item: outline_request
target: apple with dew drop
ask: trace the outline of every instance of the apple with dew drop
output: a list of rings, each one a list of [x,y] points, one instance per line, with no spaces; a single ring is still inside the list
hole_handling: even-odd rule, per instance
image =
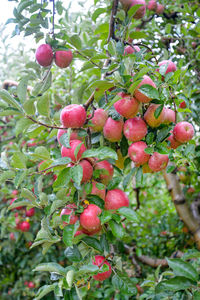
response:
[[[86,111],[82,105],[75,104],[71,104],[63,108],[60,115],[60,120],[64,128],[79,128],[83,126],[86,120]]]
[[[161,123],[163,123],[165,115],[165,112],[163,108],[158,118],[155,117],[155,114],[156,108],[157,110],[160,105],[155,104],[151,104],[148,108],[144,115],[144,118],[146,122],[149,126],[153,128],[156,127],[160,126]]]
[[[129,45],[125,47],[124,52],[124,56],[127,55],[132,54],[136,52],[139,52],[141,49],[137,46],[131,46]]]
[[[101,210],[97,205],[93,204],[89,204],[87,208],[81,213],[80,218],[80,225],[89,232],[93,232],[101,229],[101,224],[100,220],[98,216],[101,214]]]
[[[73,58],[73,54],[72,54],[71,50],[65,51],[65,50],[63,51],[56,51],[55,54],[55,63],[58,67],[63,68],[65,68],[69,66]]]
[[[134,95],[139,102],[146,103],[150,102],[152,99],[147,96],[140,91],[139,92],[139,88],[143,86],[144,85],[149,85],[155,88],[156,88],[156,85],[155,84],[149,76],[145,75],[144,74],[143,79],[137,87],[134,92]]]
[[[158,65],[160,66],[167,65],[167,69],[166,70],[165,75],[170,72],[175,72],[177,68],[175,63],[169,60],[163,60],[165,61],[161,61]],[[156,70],[159,71],[159,69]]]
[[[70,219],[69,223],[68,223],[64,221],[63,220],[63,225],[75,224],[78,220],[78,216],[74,214],[74,209],[75,209],[78,207],[74,204],[69,204],[63,209],[62,210],[60,216],[61,218],[64,215],[71,215],[70,218]]]
[[[98,274],[93,276],[94,279],[98,281],[103,281],[111,276],[112,271],[111,266],[105,258],[105,257],[98,255],[96,255],[93,262],[92,261],[93,265],[96,265],[100,268],[104,266],[102,265],[107,265],[109,268],[109,270]]]
[[[122,116],[128,119],[131,118],[132,118],[138,113],[140,104],[135,98],[127,94],[123,94],[121,99],[114,103],[114,107],[117,112]],[[117,94],[120,96],[121,96],[122,93]]]
[[[54,57],[53,52],[51,46],[48,44],[43,44],[41,45],[37,48],[35,56],[37,61],[41,66],[46,67],[50,66],[53,60],[53,55]]]
[[[138,141],[130,145],[128,149],[128,154],[130,158],[136,165],[137,166],[143,165],[143,164],[147,163],[150,157],[151,156],[144,151],[148,147],[146,143],[142,141]]]
[[[114,190],[109,190],[106,195],[105,202],[105,209],[108,210],[115,210],[120,208],[121,207],[128,207],[129,205],[129,200],[125,192],[124,192],[120,189],[112,189]]]
[[[194,135],[194,129],[191,123],[184,121],[183,121],[176,124],[173,130],[173,134],[175,138],[178,142],[183,143],[187,142],[192,139],[192,138]]]
[[[111,142],[116,142],[121,140],[122,136],[123,124],[124,124],[122,120],[117,121],[112,119],[110,116],[107,120],[103,129],[103,133],[105,138]]]
[[[142,140],[146,135],[147,133],[147,128],[146,124],[141,117],[134,117],[136,118],[129,119],[125,121],[124,127],[123,131],[126,138],[130,141],[134,142]]]
[[[90,121],[91,122],[93,126],[91,126],[91,129],[94,131],[98,132],[102,131],[106,122],[108,118],[108,112],[103,109],[100,108],[94,111],[94,115]]]
[[[78,146],[82,143],[80,140],[74,140],[70,141],[70,147],[72,148],[67,148],[63,146],[61,148],[61,156],[63,157],[67,157],[71,158],[72,162],[75,162],[81,159],[82,154],[83,154],[85,150],[86,152],[86,148],[84,144],[81,145],[76,157],[75,156],[75,151]]]
[[[154,152],[152,156],[150,158],[148,164],[151,170],[155,172],[158,172],[166,168],[168,164],[169,160],[169,159],[168,155],[164,154],[161,154],[157,152]]]
[[[102,173],[100,173],[99,178],[99,179],[102,183],[106,185],[110,182],[112,178],[114,173],[114,169],[112,165],[108,161],[104,160],[103,161],[97,162],[95,165],[95,170],[102,170]]]

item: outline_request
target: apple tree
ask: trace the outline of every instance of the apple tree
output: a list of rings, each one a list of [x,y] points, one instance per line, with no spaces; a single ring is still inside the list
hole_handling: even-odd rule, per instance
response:
[[[1,139],[1,152],[0,171],[2,203],[1,224],[1,237],[7,234],[12,242],[17,240],[18,246],[23,240],[29,242],[30,252],[25,254],[30,265],[29,270],[21,271],[25,262],[18,268],[29,289],[39,288],[34,299],[53,297],[57,299],[171,299],[198,299],[200,293],[198,288],[200,237],[200,188],[199,184],[200,156],[199,136],[200,88],[199,50],[200,46],[200,10],[198,1],[189,2],[185,0],[172,1],[140,0],[93,0],[88,10],[83,7],[90,2],[80,2],[80,12],[74,12],[70,3],[58,0],[45,1],[29,0],[18,0],[12,16],[6,23],[16,23],[13,35],[33,36],[37,44],[37,49],[30,49],[30,60],[26,62],[18,75],[13,74],[13,78],[3,78],[3,87],[0,91]],[[34,297],[31,290],[20,294],[16,286],[15,296]],[[162,272],[162,267],[169,267],[168,272]],[[12,257],[17,255],[13,244]],[[8,249],[2,254],[5,261]],[[150,269],[158,267],[155,273]],[[8,247],[8,238],[4,242]],[[12,269],[14,283],[15,273]]]

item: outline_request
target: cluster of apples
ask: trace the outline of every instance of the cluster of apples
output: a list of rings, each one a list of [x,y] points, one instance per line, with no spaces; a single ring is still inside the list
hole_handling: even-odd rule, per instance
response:
[[[71,50],[63,50],[55,51],[55,53],[53,53],[53,51],[52,47],[48,44],[42,44],[37,48],[35,56],[36,56],[36,59],[39,64],[44,67],[48,67],[52,64],[53,60],[55,60],[55,64],[59,67],[61,68],[65,68],[69,66],[73,58],[73,54],[72,54]]]
[[[146,12],[146,7],[148,10],[155,11],[158,15],[163,13],[165,6],[159,3],[155,0],[150,0],[147,5],[145,0],[120,0],[125,10],[129,10],[132,7],[136,5],[141,5],[141,6],[136,12],[134,16],[135,19],[139,19],[143,17],[145,17],[144,16]]]
[[[25,220],[24,221],[24,217],[28,217],[27,218],[31,217],[35,215],[35,210],[34,208],[26,209],[25,207],[19,206],[17,207],[16,207],[12,210],[17,210],[20,212],[15,212],[14,216],[15,216],[16,229],[17,229],[23,232],[26,232],[30,230],[30,225],[29,221]],[[13,232],[10,233],[10,238],[11,240],[15,240],[15,236]],[[13,190],[12,195],[13,196],[15,196],[19,193],[18,192],[17,190]],[[10,202],[10,205],[14,203],[17,199],[18,198],[14,197]]]

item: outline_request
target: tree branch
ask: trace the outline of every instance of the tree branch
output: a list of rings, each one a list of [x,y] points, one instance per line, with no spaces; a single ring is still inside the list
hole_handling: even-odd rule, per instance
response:
[[[118,5],[119,0],[113,0],[113,4],[111,14],[109,26],[109,33],[107,41],[108,44],[110,40],[112,37],[114,40],[115,36],[115,19],[117,11]]]

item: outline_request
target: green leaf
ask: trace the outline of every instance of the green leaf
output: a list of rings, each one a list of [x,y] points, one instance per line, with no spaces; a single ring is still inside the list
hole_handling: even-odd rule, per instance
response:
[[[107,80],[98,80],[94,82],[89,85],[88,89],[91,88],[95,88],[99,90],[105,91],[112,87],[114,87],[115,83],[114,85],[114,82],[111,82]]]
[[[21,200],[23,201],[16,201],[18,202],[14,201],[15,202],[11,204],[8,208],[8,210],[12,210],[13,208],[20,207],[21,205],[21,207],[25,206],[29,206],[30,204],[30,202],[25,200]]]
[[[88,245],[89,246],[101,252],[103,251],[101,250],[103,250],[99,241],[99,240],[94,237],[88,237],[90,236],[82,238],[82,241]]]
[[[70,262],[80,262],[82,260],[82,256],[77,246],[78,245],[73,245],[73,247],[67,247],[64,252],[64,254]]]
[[[137,294],[137,290],[136,286],[135,286],[138,280],[135,278],[129,278],[126,274],[119,271],[117,271],[117,272],[112,278],[112,285],[115,289],[120,290],[120,292],[126,295],[135,295]]]
[[[19,103],[5,90],[3,89],[1,90],[0,91],[0,98],[2,98],[5,102],[9,104],[13,107],[17,108],[19,111],[23,112],[23,110]]]
[[[146,36],[148,35],[144,32],[140,31],[133,31],[129,33],[129,37],[132,39],[140,39],[148,37]]]
[[[142,5],[141,4],[137,4],[133,6],[128,10],[128,15],[131,20],[132,16],[133,18],[134,16],[137,11]]]
[[[163,109],[164,105],[162,104],[163,105],[159,105],[156,109],[154,113],[155,118],[156,118],[157,120],[160,115]]]
[[[34,202],[36,198],[34,194],[32,192],[25,188],[22,188],[21,193],[20,197],[21,195],[21,197],[29,199],[32,203],[32,200]]]
[[[40,146],[36,148],[34,154],[35,152],[35,155],[39,158],[44,159],[42,160],[49,159],[50,159],[50,154],[46,147],[42,146]]]
[[[39,300],[41,299],[46,295],[52,291],[54,291],[55,287],[57,284],[58,283],[55,283],[51,285],[45,285],[40,288],[39,289],[37,293],[35,298],[33,299],[35,300]]]
[[[145,84],[141,86],[140,85],[139,91],[141,92],[148,97],[152,99],[159,99],[159,94],[157,90],[157,89],[150,85],[146,84]]]
[[[133,85],[132,83],[128,90],[129,93],[134,94],[135,89],[136,89],[142,80],[143,79],[134,81]]]
[[[92,20],[95,22],[99,15],[100,15],[106,12],[106,8],[97,8],[92,15]]]
[[[107,187],[107,190],[111,190],[117,188],[121,181],[121,177],[120,176],[118,177],[114,177],[109,183]]]
[[[90,273],[98,273],[99,269],[100,268],[96,265],[92,264],[87,264],[89,265],[84,265],[80,267],[78,272],[79,274]]]
[[[200,298],[200,292],[199,291],[195,291],[193,295],[193,300],[199,300]]]
[[[169,127],[165,128],[162,128],[162,129],[158,131],[156,140],[157,142],[161,142],[165,140],[170,134],[169,131],[170,131]]]
[[[25,111],[28,115],[32,115],[35,114],[35,104],[34,106],[35,99],[33,98],[34,99],[26,100],[23,105]]]
[[[64,268],[58,264],[53,262],[49,262],[51,263],[42,263],[37,266],[36,267],[33,271],[41,271],[39,272],[43,271],[52,272],[65,276],[66,274],[66,272]]]
[[[143,179],[143,174],[142,167],[139,167],[137,170],[135,178],[136,178],[136,187],[138,187],[142,185]]]
[[[73,283],[74,277],[74,272],[75,274],[74,270],[70,270],[67,272],[66,279],[66,280],[70,288],[71,288]]]
[[[27,76],[25,77],[24,77],[21,79],[17,88],[17,93],[18,97],[22,103],[26,101],[27,88],[28,80]]]
[[[53,162],[51,165],[51,167],[59,166],[64,165],[66,165],[70,163],[71,161],[72,160],[68,157],[63,157],[58,159],[57,159],[54,161]]]
[[[135,222],[138,222],[138,217],[135,211],[132,209],[128,207],[122,207],[118,209],[117,212],[121,215],[125,216],[128,219]]]
[[[100,217],[101,223],[102,224],[106,223],[112,219],[112,217],[113,213],[109,211],[105,211],[105,209]]]
[[[116,221],[112,220],[111,219],[108,223],[114,236],[121,239],[121,237],[122,239],[125,233],[125,231],[122,225],[123,224],[118,224]]]
[[[91,149],[87,150],[83,153],[82,158],[92,157],[96,157],[102,160],[108,159],[109,158],[113,158],[111,159],[117,160],[117,153],[112,149],[108,147],[100,147],[96,149]]]
[[[44,116],[49,117],[50,113],[50,98],[49,94],[45,93],[45,94],[39,97],[38,96],[37,105],[37,109],[39,113],[40,114]]]
[[[158,284],[155,289],[157,294],[158,293],[165,291],[171,291],[175,292],[181,290],[185,290],[192,287],[195,283],[196,282],[192,281],[191,280],[181,276],[177,276],[168,280],[163,281]]]
[[[63,240],[65,244],[65,245],[69,247],[73,245],[73,239],[76,232],[79,226],[79,222],[75,222],[77,223],[71,225],[71,224],[68,225],[64,227],[63,232]]]
[[[70,175],[72,180],[79,186],[80,186],[82,178],[83,178],[83,169],[81,165],[76,165],[70,168]]]
[[[71,36],[70,39],[71,43],[75,48],[80,50],[82,46],[82,43],[80,38],[78,34],[75,34]]]
[[[132,168],[130,172],[126,175],[123,181],[123,188],[126,189],[129,184],[131,180],[133,175],[134,175],[137,170],[137,168],[135,167],[133,168]]]
[[[53,187],[57,188],[58,187],[62,187],[63,185],[63,187],[67,186],[71,179],[70,172],[70,168],[65,168],[67,169],[62,170],[59,174],[56,180],[53,185]]]
[[[183,261],[182,259],[168,259],[167,257],[167,261],[169,265],[169,266],[177,276],[181,276],[185,277],[194,281],[198,281],[199,276],[197,271],[196,270],[191,264],[191,263]]]
[[[65,133],[60,137],[60,141],[61,145],[62,145],[67,148],[71,148],[70,145],[70,140],[71,128],[69,128],[66,133]]]
[[[104,200],[98,196],[96,195],[90,194],[86,196],[86,198],[89,202],[98,206],[103,209],[104,208],[104,204],[105,204]]]
[[[13,156],[12,155],[12,160],[11,162],[14,167],[20,169],[25,169],[26,167],[26,156],[21,152],[15,152]]]
[[[177,166],[170,165],[168,167],[167,165],[166,172],[167,173],[169,173],[173,172],[176,167]]]

